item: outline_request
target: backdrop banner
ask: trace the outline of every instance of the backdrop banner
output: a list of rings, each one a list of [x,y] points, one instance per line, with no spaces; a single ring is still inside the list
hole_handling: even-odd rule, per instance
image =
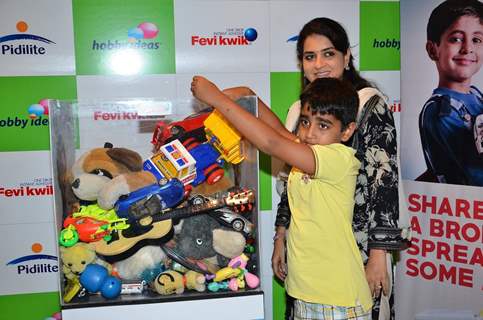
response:
[[[401,172],[412,233],[412,243],[409,249],[401,253],[401,260],[397,267],[396,288],[396,318],[405,320],[483,319],[482,293],[483,287],[483,254],[482,250],[483,236],[483,201],[482,194],[483,160],[481,140],[481,113],[473,110],[482,110],[481,100],[469,108],[467,114],[460,117],[459,112],[467,109],[455,101],[459,96],[453,93],[447,103],[440,103],[437,110],[432,109],[437,103],[426,104],[440,82],[437,64],[444,66],[448,59],[451,45],[454,49],[458,43],[477,43],[474,39],[481,39],[481,24],[477,33],[460,25],[451,37],[443,38],[437,47],[438,55],[430,59],[428,52],[426,29],[431,12],[444,1],[438,0],[401,0],[401,100],[404,106],[401,116]],[[477,47],[469,50],[461,49],[453,51],[451,59],[461,60],[464,55],[469,63],[453,63],[458,67],[467,70],[473,86],[482,89],[483,75],[474,57],[483,50]],[[443,131],[440,125],[452,116],[457,126]]]

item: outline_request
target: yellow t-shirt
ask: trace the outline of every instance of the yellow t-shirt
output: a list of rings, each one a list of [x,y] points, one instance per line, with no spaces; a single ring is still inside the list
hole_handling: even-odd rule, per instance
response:
[[[312,147],[316,161],[316,172],[312,178],[293,167],[288,180],[288,197],[292,216],[287,241],[288,274],[285,284],[288,294],[295,298],[308,302],[314,303],[349,307],[360,305],[367,311],[372,307],[372,297],[365,276],[362,259],[353,234],[352,225],[356,178],[361,164],[355,156],[355,150],[342,144],[316,145]]]

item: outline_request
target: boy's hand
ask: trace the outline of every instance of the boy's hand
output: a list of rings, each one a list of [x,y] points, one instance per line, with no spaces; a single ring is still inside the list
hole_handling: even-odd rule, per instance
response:
[[[241,86],[242,87],[233,87],[224,89],[222,92],[232,100],[235,101],[241,98],[246,96],[255,95],[253,91],[250,88]]]
[[[279,238],[274,241],[274,246],[272,258],[272,268],[274,273],[280,280],[284,281],[287,275],[287,268],[285,254],[285,241],[284,236],[283,238]]]
[[[371,249],[369,258],[367,263],[365,267],[366,278],[373,297],[379,297],[382,291],[386,296],[389,291],[389,287],[387,271],[386,260],[386,251],[378,249]]]
[[[225,97],[221,91],[219,90],[217,86],[205,78],[201,76],[194,76],[192,80],[191,86],[191,90],[194,96],[201,101],[209,105],[214,105],[219,100],[220,96]]]

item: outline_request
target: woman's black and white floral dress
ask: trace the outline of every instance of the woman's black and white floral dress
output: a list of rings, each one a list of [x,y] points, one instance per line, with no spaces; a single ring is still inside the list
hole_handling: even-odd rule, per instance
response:
[[[364,263],[368,260],[369,249],[399,250],[404,248],[406,243],[402,236],[402,231],[398,226],[399,213],[397,143],[396,130],[393,115],[383,98],[377,95],[368,100],[363,108],[359,119],[361,123],[356,132],[357,137],[357,155],[362,164],[357,178],[353,222],[353,228],[358,246],[359,246]]]
[[[402,229],[398,227],[399,212],[397,144],[396,130],[393,115],[380,93],[369,98],[358,115],[360,124],[355,134],[353,146],[357,149],[357,155],[362,164],[357,178],[353,222],[353,228],[357,244],[360,250],[364,264],[368,263],[369,249],[400,250],[408,244],[404,238]],[[290,212],[285,188],[281,195],[281,200],[278,207],[275,225],[288,227],[290,222]],[[372,319],[378,319],[379,305],[376,300]],[[391,319],[394,319],[393,298],[392,294],[389,298],[391,313]]]

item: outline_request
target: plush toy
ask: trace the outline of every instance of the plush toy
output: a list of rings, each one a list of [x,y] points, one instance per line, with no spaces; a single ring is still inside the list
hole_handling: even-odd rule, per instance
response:
[[[233,291],[238,291],[238,289],[244,289],[246,284],[249,288],[257,288],[260,282],[259,278],[255,275],[251,273],[246,269],[249,258],[244,254],[241,255],[230,260],[227,267],[225,267],[217,271],[213,280],[215,282],[221,282],[225,280],[229,279],[228,288]]]
[[[120,198],[129,194],[133,195],[137,191],[157,185],[157,180],[151,172],[143,170],[143,162],[141,157],[137,152],[124,148],[113,148],[111,144],[106,143],[105,148],[95,148],[86,152],[77,159],[71,169],[71,188],[76,197],[82,201],[97,202],[98,206],[105,210],[111,210]],[[161,222],[151,229],[134,228],[132,222],[130,228],[121,231],[113,236],[114,241],[108,243],[101,241],[95,243],[95,251],[111,263],[128,258],[142,247],[146,245],[158,245],[167,241],[172,238],[171,222],[167,220]],[[158,197],[146,197],[147,201],[138,201],[136,209],[141,213],[157,213],[156,208],[143,206],[157,201]],[[131,208],[124,206],[122,210],[130,212]],[[161,208],[161,202],[156,204]],[[140,269],[136,265],[133,269]]]
[[[79,277],[84,270],[87,265],[91,263],[96,263],[102,265],[107,268],[110,273],[112,269],[111,265],[97,257],[92,244],[79,242],[74,245],[70,247],[59,247],[61,256],[63,274],[67,279],[71,279]]]
[[[150,172],[142,170],[142,158],[137,152],[124,148],[113,148],[111,144],[106,143],[104,148],[95,148],[88,151],[78,158],[71,169],[71,184],[73,192],[80,200],[89,201],[97,201],[99,206],[106,210],[112,209],[115,203],[121,196],[157,182],[155,177]]]
[[[203,292],[206,288],[205,281],[205,277],[201,274],[194,271],[190,270],[185,274],[173,270],[169,270],[162,273],[157,276],[153,283],[154,290],[161,295],[180,294],[184,292],[185,288],[189,290],[195,290],[199,292]]]
[[[225,266],[231,258],[238,256],[243,252],[246,242],[246,240],[240,232],[224,228],[219,222],[208,214],[201,214],[199,215],[184,219],[180,232],[175,236],[175,244],[173,250],[178,254],[188,259],[199,260],[214,258],[218,266]]]
[[[160,246],[149,245],[143,247],[127,259],[115,262],[113,266],[121,279],[128,280],[144,280],[149,281],[153,279],[159,272],[150,279],[145,279],[150,270],[154,270],[162,265],[164,265],[167,258],[166,255]]]

